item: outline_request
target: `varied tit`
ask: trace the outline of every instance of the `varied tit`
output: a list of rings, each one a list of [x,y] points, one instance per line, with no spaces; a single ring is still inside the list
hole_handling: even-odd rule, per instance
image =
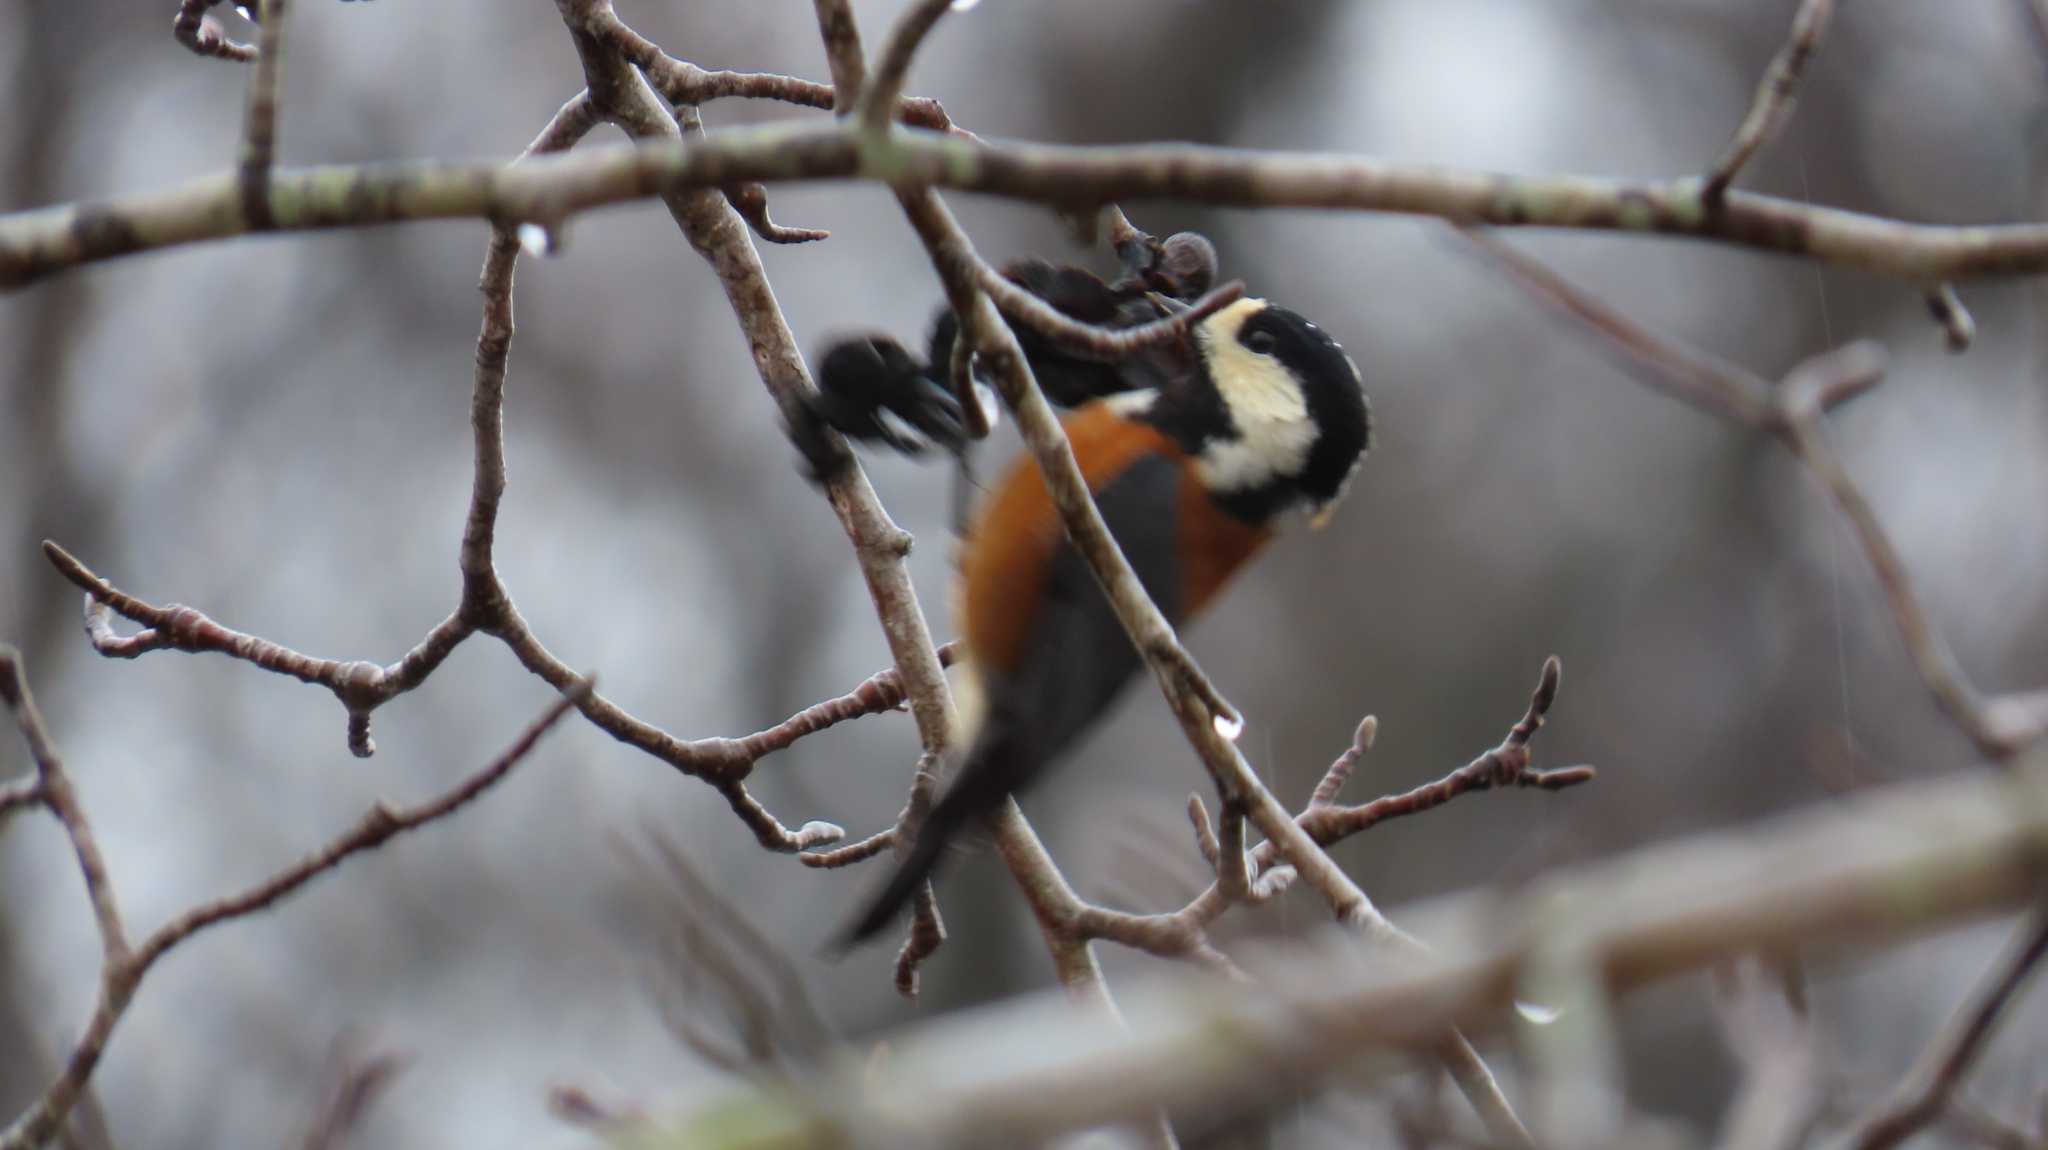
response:
[[[1338,502],[1370,441],[1369,411],[1358,369],[1335,341],[1301,315],[1258,299],[1243,299],[1194,326],[1183,339],[1114,364],[1087,363],[1033,341],[1026,354],[1048,389],[1086,400],[1062,419],[1077,461],[1105,521],[1150,597],[1176,628],[1192,618],[1268,540],[1284,513],[1302,508],[1322,520]],[[1026,455],[991,489],[962,543],[954,609],[963,651],[956,680],[967,755],[898,869],[839,937],[849,947],[880,931],[908,904],[959,833],[1042,774],[1107,709],[1142,662],[1084,560],[1072,549],[1036,464]],[[947,360],[920,369],[907,355],[888,358],[925,377],[881,389],[900,395],[934,385]],[[1147,319],[1120,301],[1104,319],[1125,326]],[[1156,293],[1140,294],[1148,309],[1175,306]],[[1039,291],[1071,314],[1093,310]],[[828,392],[838,387],[828,355],[821,381]],[[1032,279],[1011,275],[1035,291],[1057,279]]]

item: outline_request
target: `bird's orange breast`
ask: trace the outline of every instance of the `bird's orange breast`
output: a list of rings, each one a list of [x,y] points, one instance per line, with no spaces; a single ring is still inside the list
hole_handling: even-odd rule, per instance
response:
[[[960,583],[955,601],[956,625],[974,663],[1000,673],[1017,667],[1045,597],[1051,563],[1064,542],[1064,531],[1047,486],[1029,454],[1019,458],[989,494],[965,543],[960,560]],[[1237,569],[1271,538],[1271,530],[1230,516],[1208,494],[1189,458],[1170,437],[1148,425],[1126,419],[1105,403],[1096,402],[1069,415],[1062,421],[1090,492],[1099,492],[1140,459],[1154,455],[1172,458],[1181,468],[1176,508],[1160,507],[1159,514],[1176,514],[1176,567],[1180,584],[1179,623],[1202,609]]]

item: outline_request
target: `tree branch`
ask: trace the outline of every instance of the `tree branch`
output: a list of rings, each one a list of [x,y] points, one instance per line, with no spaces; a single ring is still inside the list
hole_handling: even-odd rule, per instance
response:
[[[260,48],[250,75],[238,169],[238,185],[241,212],[251,231],[268,231],[274,223],[269,201],[269,180],[274,163],[280,98],[282,89],[287,0],[259,0],[260,28]]]
[[[1902,1143],[1934,1120],[1945,1110],[1962,1080],[1990,1040],[2001,1017],[2048,954],[2048,905],[2042,907],[2016,932],[2007,954],[2000,958],[1941,1033],[1928,1046],[1893,1093],[1859,1120],[1843,1144],[1851,1150],[1887,1150]]]
[[[1971,684],[1926,611],[1904,563],[1867,500],[1821,431],[1822,413],[1872,388],[1882,377],[1884,354],[1879,346],[1864,341],[1803,362],[1776,386],[1740,367],[1683,347],[1643,329],[1513,248],[1481,233],[1464,233],[1506,269],[1516,283],[1571,317],[1624,355],[1639,378],[1702,409],[1776,436],[1823,484],[1873,566],[1917,672],[1940,707],[1988,758],[2005,762],[2048,735],[2048,692],[1984,698]]]
[[[1817,50],[1833,14],[1834,0],[1801,0],[1787,40],[1774,56],[1755,93],[1751,107],[1739,125],[1724,155],[1708,174],[1703,192],[1709,203],[1722,199],[1735,176],[1751,157],[1781,129],[1796,105],[1797,91],[1808,63]]]
[[[167,923],[131,949],[116,906],[112,882],[94,844],[86,816],[78,804],[28,690],[18,653],[0,646],[0,699],[13,711],[39,769],[46,804],[71,837],[93,905],[104,951],[98,998],[89,1021],[62,1071],[29,1108],[0,1132],[0,1150],[27,1150],[44,1145],[60,1128],[83,1094],[112,1034],[144,976],[163,955],[201,930],[269,907],[356,854],[372,850],[396,836],[452,814],[503,779],[576,702],[573,696],[558,701],[491,763],[442,795],[412,807],[395,809],[378,802],[351,829],[318,850],[242,892],[195,907]]]
[[[1014,143],[995,145],[910,127],[873,140],[842,124],[739,128],[685,148],[673,138],[506,167],[496,163],[422,163],[275,169],[269,196],[276,231],[317,230],[429,219],[472,218],[551,225],[600,206],[742,183],[861,179],[905,187],[946,187],[1032,201],[1077,213],[1120,200],[1169,198],[1222,205],[1359,210],[1435,216],[1469,224],[1580,229],[1704,239],[1757,250],[1799,255],[1923,283],[2048,271],[2048,224],[1927,225],[1732,190],[1710,206],[1701,179],[1631,183],[1585,177],[1519,177],[1316,153],[1263,153],[1183,144],[1088,147]],[[233,176],[215,176],[156,193],[0,215],[0,289],[15,288],[80,264],[247,233]]]
[[[1256,982],[1225,987],[1203,973],[1173,968],[1126,993],[1126,1028],[1042,995],[889,1035],[892,1056],[880,1067],[845,1066],[798,1092],[742,1086],[689,1115],[656,1123],[645,1145],[821,1147],[849,1129],[888,1143],[946,1146],[986,1145],[992,1131],[1019,1144],[1169,1106],[1198,1117],[1236,1112],[1344,1066],[1348,1082],[1409,1067],[1407,1059],[1365,1060],[1369,1051],[1429,1049],[1446,1026],[1497,1025],[1548,930],[1544,908],[1567,896],[1580,911],[1578,940],[1602,992],[1622,993],[1741,954],[1807,946],[1899,943],[1927,930],[2021,907],[2041,897],[2048,830],[2048,764],[2034,762],[2005,773],[1977,773],[1856,794],[1749,829],[1703,835],[1552,873],[1505,899],[1495,891],[1450,896],[1403,913],[1440,943],[1432,956],[1396,964],[1363,952],[1346,931],[1269,953],[1251,966]]]

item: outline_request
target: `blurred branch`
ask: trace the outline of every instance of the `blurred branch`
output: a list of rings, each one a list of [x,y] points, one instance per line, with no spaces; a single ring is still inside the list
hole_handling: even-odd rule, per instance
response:
[[[354,1041],[345,1038],[337,1047],[332,1060],[332,1081],[300,1145],[303,1150],[339,1150],[360,1127],[370,1108],[388,1090],[408,1061],[404,1055],[388,1051],[366,1051],[356,1048]]]
[[[1692,350],[1645,330],[1504,242],[1467,229],[1462,233],[1507,270],[1515,283],[1559,309],[1625,355],[1640,379],[1705,410],[1777,436],[1822,482],[1874,568],[1919,675],[1940,707],[1988,758],[2005,762],[2048,735],[2048,691],[1983,698],[1972,686],[1924,608],[1906,567],[1868,502],[1821,431],[1822,413],[1874,387],[1882,377],[1885,356],[1880,346],[1863,341],[1805,361],[1776,386],[1745,369]]]
[[[833,1038],[812,999],[804,977],[788,956],[699,873],[675,838],[650,824],[641,838],[652,851],[627,850],[638,868],[669,947],[654,989],[663,1016],[673,1033],[720,1068],[737,1071],[751,1064],[775,1064],[787,1069],[808,1061]],[[687,1000],[697,979],[706,975],[715,985],[716,999],[725,1007],[742,1046],[737,1052],[701,1029]]]
[[[576,702],[573,696],[559,700],[493,761],[441,795],[415,806],[395,809],[379,801],[353,827],[324,846],[244,891],[192,907],[132,947],[118,909],[115,890],[85,815],[30,692],[20,657],[11,647],[0,647],[0,700],[12,711],[36,765],[40,804],[58,820],[72,844],[93,909],[103,952],[98,998],[88,1023],[60,1074],[29,1107],[0,1132],[0,1150],[32,1150],[54,1138],[86,1088],[112,1033],[145,975],[168,951],[206,928],[265,909],[359,853],[375,849],[396,836],[452,814],[505,778]]]
[[[1825,33],[1833,13],[1834,0],[1801,0],[1787,40],[1774,56],[1755,93],[1751,107],[1739,125],[1725,153],[1706,178],[1703,194],[1709,204],[1722,200],[1735,176],[1757,151],[1780,131],[1796,105],[1797,93],[1807,65]]]
[[[1954,353],[1966,351],[1974,341],[1976,330],[1975,321],[1952,284],[1943,282],[1927,290],[1925,297],[1931,318],[1942,329],[1948,350]]]
[[[1222,989],[1212,976],[1172,969],[1124,994],[1127,1029],[1043,995],[900,1032],[888,1040],[893,1055],[880,1069],[844,1064],[796,1094],[745,1087],[646,1132],[649,1145],[820,1147],[855,1130],[881,1144],[985,1145],[993,1132],[1016,1144],[1169,1106],[1200,1116],[1251,1105],[1343,1066],[1353,1076],[1402,1069],[1407,1061],[1361,1062],[1374,1049],[1428,1049],[1447,1025],[1482,1026],[1499,1021],[1546,931],[1544,908],[1567,896],[1578,911],[1582,950],[1604,991],[1621,993],[1745,953],[1844,943],[1883,944],[2027,904],[2048,886],[2048,762],[2034,761],[2004,773],[1978,773],[1860,793],[1743,831],[1706,834],[1547,875],[1505,899],[1491,892],[1455,895],[1415,909],[1410,916],[1441,942],[1433,956],[1395,964],[1359,948],[1348,931],[1280,950],[1251,965],[1258,981]]]
[[[2048,953],[2048,904],[2043,904],[2016,933],[2008,953],[1999,959],[1940,1034],[1928,1046],[1893,1093],[1859,1120],[1843,1143],[1847,1150],[1888,1150],[1910,1138],[1940,1115],[1992,1036],[2000,1018]]]
[[[866,62],[857,24],[851,10],[850,0],[814,0],[815,10],[832,80],[833,99],[827,106],[843,117],[852,113],[866,83]]]
[[[1718,973],[1715,1003],[1722,1030],[1742,1069],[1742,1081],[1716,1144],[1726,1150],[1797,1150],[1806,1143],[1820,1110],[1815,1040],[1796,962],[1772,962],[1758,955],[1741,955]]]
[[[303,231],[428,219],[477,218],[550,227],[600,206],[755,182],[866,180],[901,188],[943,187],[1033,201],[1080,214],[1119,200],[1168,198],[1219,205],[1338,209],[1435,216],[1465,224],[1579,229],[1698,238],[1756,250],[1787,253],[1925,283],[2048,272],[2048,224],[1927,225],[1732,190],[1710,205],[1702,179],[1632,182],[1573,176],[1519,177],[1323,153],[1254,152],[1186,144],[1084,146],[985,142],[941,131],[907,127],[878,137],[837,123],[740,128],[685,146],[673,135],[510,167],[494,162],[386,164],[277,169],[269,185],[276,230]],[[247,233],[235,178],[227,174],[158,192],[0,215],[0,289],[15,288],[80,264]]]

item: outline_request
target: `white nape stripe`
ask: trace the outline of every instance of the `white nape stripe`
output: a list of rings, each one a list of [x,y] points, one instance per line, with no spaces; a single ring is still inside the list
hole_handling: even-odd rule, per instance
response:
[[[1105,397],[1100,402],[1121,417],[1130,418],[1149,410],[1158,400],[1158,390],[1153,388],[1147,388],[1115,393]]]
[[[1257,487],[1278,477],[1298,475],[1304,468],[1318,433],[1299,382],[1277,359],[1252,352],[1237,339],[1246,320],[1266,306],[1263,300],[1244,298],[1202,323],[1199,329],[1212,379],[1240,434],[1234,439],[1218,439],[1207,446],[1197,460],[1198,473],[1209,488],[1227,491]]]

